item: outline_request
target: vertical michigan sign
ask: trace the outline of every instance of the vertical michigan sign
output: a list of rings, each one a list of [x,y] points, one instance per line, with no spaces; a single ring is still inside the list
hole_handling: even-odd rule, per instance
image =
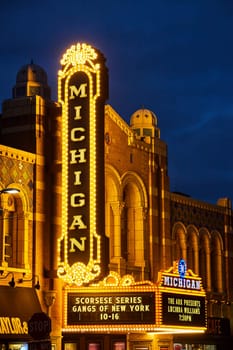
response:
[[[108,93],[108,74],[104,57],[99,51],[85,43],[79,43],[70,47],[64,54],[61,60],[62,69],[58,73],[58,99],[62,107],[62,234],[58,242],[58,276],[68,283],[80,286],[100,278],[106,274],[108,263],[108,253],[107,240],[105,236],[105,222],[104,203],[105,199],[104,182],[104,106]]]

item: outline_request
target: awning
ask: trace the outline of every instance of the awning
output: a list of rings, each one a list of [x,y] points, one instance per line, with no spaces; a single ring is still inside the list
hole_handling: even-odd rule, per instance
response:
[[[41,308],[38,297],[34,288],[16,287],[12,288],[8,286],[0,286],[0,339],[31,339],[28,333],[28,322],[31,317],[35,313],[41,312]]]

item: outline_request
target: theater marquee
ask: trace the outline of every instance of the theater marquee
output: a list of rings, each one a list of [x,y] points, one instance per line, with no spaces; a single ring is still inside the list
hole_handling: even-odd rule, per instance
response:
[[[109,292],[103,290],[86,293],[87,292],[69,293],[68,295],[67,316],[68,314],[67,323],[69,325],[74,325],[97,324],[102,325],[111,323],[112,324],[155,324],[155,291],[143,291],[141,288],[136,291],[125,290],[123,289],[120,291],[113,290]]]
[[[58,241],[58,276],[68,283],[79,286],[100,278],[106,274],[105,266],[108,266],[108,253],[107,240],[104,230],[105,226],[104,197],[105,193],[104,184],[104,107],[107,96],[107,85],[108,75],[103,55],[91,46],[84,43],[79,43],[70,47],[65,53],[61,61],[62,68],[58,73],[58,99],[62,107],[62,235]]]
[[[191,270],[187,270],[186,262],[182,258],[178,261],[174,262],[174,266],[167,270],[162,272],[159,274],[158,289],[158,301],[160,305],[159,320],[160,326],[162,327],[183,328],[181,329],[189,328],[193,330],[197,329],[201,329],[205,330],[207,325],[206,300],[201,278],[195,274]]]
[[[171,333],[196,332],[205,332],[207,324],[206,305],[205,293],[202,286],[201,278],[194,274],[191,270],[186,270],[183,275],[178,269],[179,264],[185,263],[183,259],[178,262],[175,262],[173,267],[165,271],[160,272],[158,283],[155,284],[149,281],[136,282],[132,276],[127,275],[120,277],[116,272],[112,272],[102,281],[94,286],[74,288],[66,288],[64,295],[65,315],[63,332],[89,332],[93,333],[126,332],[167,332]],[[183,281],[179,281],[180,277]]]
[[[106,279],[111,279],[111,283],[103,283],[97,286],[73,288],[66,288],[64,296],[65,314],[64,327],[63,332],[86,332],[90,333],[121,332],[141,332],[154,331],[156,328],[156,286],[148,281],[143,285],[135,283],[132,277],[127,275],[122,278],[113,271]],[[113,285],[112,280],[119,281],[118,285]]]

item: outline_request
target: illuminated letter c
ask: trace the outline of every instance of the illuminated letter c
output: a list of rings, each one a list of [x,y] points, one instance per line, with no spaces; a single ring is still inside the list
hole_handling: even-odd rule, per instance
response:
[[[79,136],[75,133],[80,132],[85,132],[85,129],[81,127],[77,128],[73,128],[71,131],[71,141],[78,142],[76,141],[81,141],[85,139],[85,135],[82,135],[78,137]]]

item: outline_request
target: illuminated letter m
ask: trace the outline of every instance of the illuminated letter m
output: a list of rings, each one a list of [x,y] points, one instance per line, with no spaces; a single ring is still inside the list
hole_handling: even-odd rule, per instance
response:
[[[87,83],[84,83],[80,85],[78,89],[75,85],[71,85],[70,88],[70,95],[69,99],[76,99],[74,98],[80,96],[80,98],[84,98],[87,97],[87,93],[86,89],[87,87]]]

